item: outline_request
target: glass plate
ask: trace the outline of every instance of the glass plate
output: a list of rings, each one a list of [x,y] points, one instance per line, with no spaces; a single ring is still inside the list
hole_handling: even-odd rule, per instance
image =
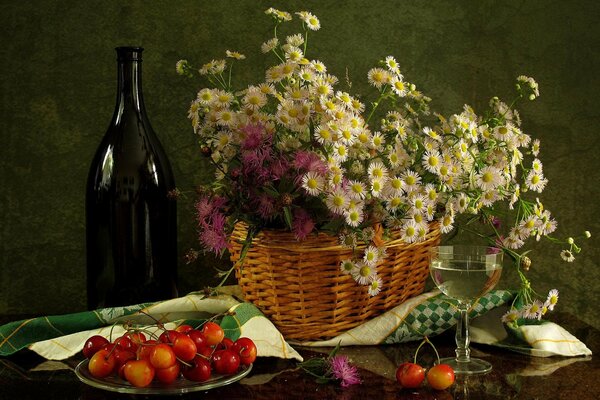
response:
[[[213,374],[210,379],[204,382],[197,382],[181,378],[172,383],[168,384],[154,381],[148,386],[143,388],[137,388],[117,376],[112,375],[105,378],[96,378],[91,375],[88,369],[88,364],[89,360],[84,360],[77,365],[75,369],[75,374],[83,383],[96,388],[109,391],[132,394],[160,394],[164,395],[177,394],[206,390],[227,385],[240,380],[246,376],[252,370],[252,365],[243,368],[237,373],[233,375],[225,375]]]

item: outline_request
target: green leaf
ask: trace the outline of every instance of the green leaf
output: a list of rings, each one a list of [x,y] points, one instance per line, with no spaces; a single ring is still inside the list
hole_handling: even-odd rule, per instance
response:
[[[290,230],[292,229],[292,218],[291,209],[287,206],[286,205],[283,209],[284,213],[285,221]]]

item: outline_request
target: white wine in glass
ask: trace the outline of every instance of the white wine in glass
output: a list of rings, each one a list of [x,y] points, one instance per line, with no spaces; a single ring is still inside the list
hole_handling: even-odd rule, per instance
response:
[[[432,248],[430,262],[430,273],[435,284],[447,296],[457,300],[460,316],[456,331],[456,357],[441,359],[441,363],[449,364],[457,374],[469,375],[489,372],[492,368],[491,364],[484,360],[470,357],[469,340],[469,328],[468,311],[474,301],[491,290],[499,281],[502,269],[502,258],[503,254],[499,249],[492,247],[451,245]]]

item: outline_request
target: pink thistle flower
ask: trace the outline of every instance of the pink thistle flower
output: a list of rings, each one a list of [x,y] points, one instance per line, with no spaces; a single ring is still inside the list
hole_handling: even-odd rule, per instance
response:
[[[318,154],[308,151],[298,151],[294,158],[293,164],[296,169],[302,170],[308,172],[316,172],[322,175],[326,174],[328,170],[326,163],[320,158]]]
[[[261,125],[253,125],[249,124],[241,129],[245,134],[245,138],[242,143],[242,149],[247,150],[252,150],[258,148],[261,144],[263,140],[265,133],[264,127]]]
[[[272,162],[270,169],[270,174],[271,178],[275,180],[279,180],[283,178],[287,174],[289,170],[289,163],[284,157],[279,157]]]
[[[312,232],[315,227],[315,223],[307,212],[303,209],[296,209],[294,212],[294,216],[292,225],[293,231],[295,235],[298,240],[303,240]]]
[[[266,218],[267,219],[272,217],[275,207],[275,202],[273,198],[265,194],[262,194],[256,199],[258,212],[262,218]]]
[[[209,197],[202,196],[195,204],[196,214],[199,222],[205,221],[209,217],[212,212],[214,208],[212,201]]]
[[[498,247],[493,247],[491,246],[487,248],[486,253],[491,255],[492,254],[499,254],[501,251],[502,250]]]
[[[344,388],[355,384],[360,384],[361,380],[356,367],[350,364],[348,357],[343,355],[337,355],[332,357],[328,360],[331,370],[333,377],[341,381],[340,385]]]
[[[200,231],[199,238],[204,247],[217,254],[221,254],[228,246],[227,236],[225,230],[226,217],[221,213],[216,213],[211,216],[210,223],[202,223]]]

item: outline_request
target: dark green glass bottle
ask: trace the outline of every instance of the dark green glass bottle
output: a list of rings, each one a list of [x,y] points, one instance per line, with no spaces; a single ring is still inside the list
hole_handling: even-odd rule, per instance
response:
[[[177,242],[176,199],[172,196],[175,186],[172,170],[164,150],[148,120],[142,93],[142,47],[117,47],[118,81],[116,108],[110,125],[92,161],[87,183],[86,194],[87,278],[88,309],[128,305],[177,297]]]

